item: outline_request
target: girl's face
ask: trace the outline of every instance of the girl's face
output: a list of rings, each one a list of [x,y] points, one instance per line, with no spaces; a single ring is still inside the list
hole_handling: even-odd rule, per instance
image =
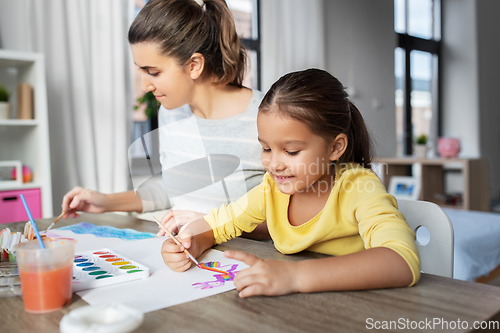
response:
[[[330,144],[322,137],[315,134],[302,122],[280,114],[272,109],[266,113],[259,113],[257,121],[259,140],[262,146],[261,160],[268,173],[272,176],[281,192],[290,195],[312,191],[322,194],[318,191],[330,189],[333,170],[330,165],[332,160],[337,158],[334,142]]]
[[[161,55],[155,43],[141,43],[131,45],[131,49],[135,64],[139,67],[141,78],[141,90],[145,93],[151,91],[166,109],[174,109],[190,102],[192,98],[192,94],[194,87],[194,83],[188,70],[188,66],[183,66],[179,65],[175,58]]]

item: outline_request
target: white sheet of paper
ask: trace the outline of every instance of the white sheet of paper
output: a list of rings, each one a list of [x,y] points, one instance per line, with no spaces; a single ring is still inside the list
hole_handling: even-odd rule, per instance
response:
[[[118,238],[106,237],[97,237],[91,234],[76,234],[69,230],[52,229],[49,236],[66,237],[76,239],[75,252],[81,252],[108,248],[127,258],[135,261],[150,268],[151,275],[148,279],[132,281],[83,291],[76,293],[91,305],[96,305],[114,303],[122,303],[135,308],[144,312],[148,312],[183,303],[235,289],[233,281],[227,281],[222,285],[207,289],[202,289],[192,285],[199,282],[217,281],[214,276],[218,273],[193,266],[187,271],[181,273],[175,272],[168,268],[163,261],[160,250],[163,243],[168,237],[158,237],[132,241],[126,241]],[[221,270],[229,270],[233,264],[238,264],[237,272],[249,267],[245,263],[224,257],[223,252],[211,249],[197,259],[200,263],[204,262],[217,261],[221,263]]]
[[[192,285],[201,282],[216,281],[214,275],[218,273],[199,268],[194,266],[187,271],[181,273],[172,271],[163,264],[163,268],[157,270],[148,279],[135,281],[78,292],[78,295],[91,305],[96,305],[117,302],[133,307],[144,312],[148,312],[153,311],[217,294],[234,289],[234,283],[230,281],[225,282],[222,286],[218,286],[208,289],[201,289]],[[200,263],[204,262],[215,261],[221,262],[221,270],[227,270],[231,268],[231,264],[238,264],[237,272],[249,267],[242,262],[224,257],[223,252],[211,249],[206,252],[198,259]],[[146,241],[150,242],[155,239],[130,242],[128,248],[130,249],[132,244]],[[129,257],[141,263],[145,260],[133,258]],[[120,249],[115,250],[120,253]]]

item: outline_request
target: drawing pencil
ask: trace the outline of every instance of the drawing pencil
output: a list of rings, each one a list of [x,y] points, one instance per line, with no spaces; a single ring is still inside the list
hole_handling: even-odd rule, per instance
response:
[[[181,242],[174,236],[168,231],[168,229],[161,224],[156,217],[153,216],[153,217],[155,221],[178,245],[182,246]],[[199,265],[198,261],[190,254],[188,250],[184,248],[184,251],[197,266]]]

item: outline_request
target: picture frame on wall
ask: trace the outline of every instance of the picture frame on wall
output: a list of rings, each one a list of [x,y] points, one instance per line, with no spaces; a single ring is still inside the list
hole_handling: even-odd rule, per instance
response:
[[[420,179],[415,177],[407,176],[392,176],[389,183],[388,193],[392,195],[397,199],[401,199],[418,200],[420,195]]]

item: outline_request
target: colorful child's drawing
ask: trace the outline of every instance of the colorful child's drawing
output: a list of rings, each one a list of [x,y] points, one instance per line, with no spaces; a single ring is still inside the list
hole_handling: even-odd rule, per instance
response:
[[[238,264],[232,264],[221,266],[220,262],[217,261],[213,262],[200,263],[197,267],[211,271],[219,273],[214,275],[216,281],[211,281],[195,283],[192,286],[196,288],[205,289],[209,289],[222,286],[224,285],[226,281],[233,281],[236,274],[240,271],[234,271],[238,268]],[[230,270],[225,271],[219,268],[227,267],[231,266]]]
[[[74,233],[79,234],[91,234],[97,237],[109,237],[118,238],[124,240],[138,240],[156,237],[153,233],[141,232],[131,229],[121,229],[109,226],[97,226],[93,224],[85,222],[81,222],[79,223],[59,228],[56,230],[68,230]]]

